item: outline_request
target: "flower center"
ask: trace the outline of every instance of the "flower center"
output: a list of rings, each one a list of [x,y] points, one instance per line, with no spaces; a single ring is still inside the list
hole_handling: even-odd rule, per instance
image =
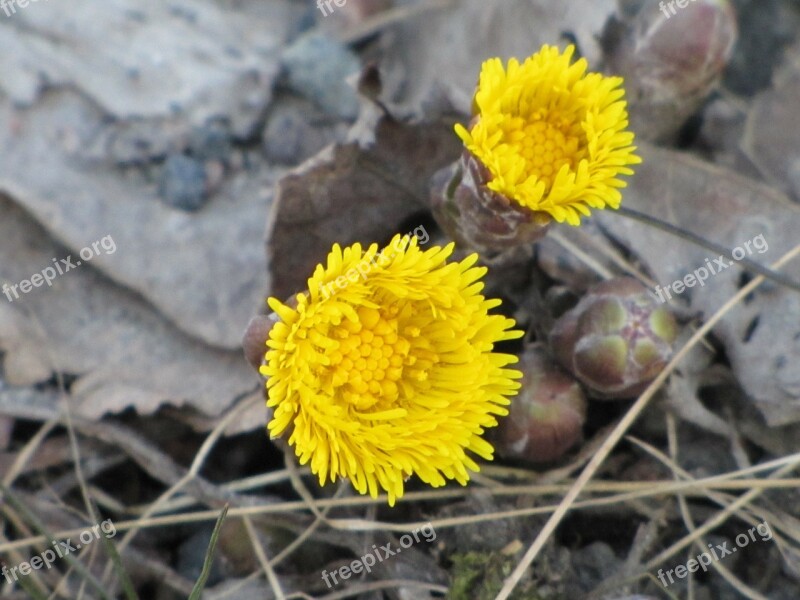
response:
[[[574,170],[583,155],[582,141],[584,137],[580,128],[573,119],[557,118],[541,110],[537,110],[526,118],[516,115],[505,115],[500,127],[503,134],[502,141],[514,149],[517,154],[525,160],[525,173],[534,175],[550,189],[557,172],[565,165]]]
[[[358,321],[343,319],[338,326],[331,326],[330,336],[336,343],[329,354],[330,364],[326,366],[324,376],[334,388],[334,393],[357,410],[384,410],[399,407],[400,386],[407,386],[409,380],[424,382],[427,378],[427,369],[438,361],[438,356],[426,348],[420,337],[421,329],[415,317],[408,318],[413,312],[408,305],[402,312],[397,306],[378,309],[363,307],[357,309]]]

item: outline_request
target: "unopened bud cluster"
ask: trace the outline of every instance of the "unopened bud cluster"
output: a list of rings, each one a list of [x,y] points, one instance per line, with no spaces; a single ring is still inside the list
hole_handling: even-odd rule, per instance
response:
[[[550,335],[550,344],[560,363],[591,391],[594,396],[611,399],[632,397],[641,392],[660,372],[671,358],[672,346],[677,334],[677,326],[674,318],[667,308],[658,304],[638,281],[627,276],[603,282],[590,290],[576,307],[564,314],[556,323]]]

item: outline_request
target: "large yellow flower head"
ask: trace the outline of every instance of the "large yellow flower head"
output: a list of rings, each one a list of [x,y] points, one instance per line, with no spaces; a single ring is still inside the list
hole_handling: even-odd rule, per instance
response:
[[[626,185],[618,176],[633,174],[628,166],[642,162],[634,153],[633,133],[626,130],[628,123],[621,78],[587,72],[587,61],[582,58],[570,65],[574,47],[570,46],[561,54],[557,47],[545,46],[521,64],[512,58],[506,69],[499,58],[490,59],[483,64],[475,97],[476,115],[470,130],[457,124],[456,131],[468,150],[486,167],[490,175],[489,188],[529,209],[549,213],[557,221],[579,226],[581,215],[589,215],[589,208],[618,207],[622,198],[619,189]]]
[[[420,250],[416,237],[398,236],[380,253],[376,244],[363,251],[359,243],[347,248],[333,247],[324,266],[319,264],[308,282],[308,292],[296,295],[296,309],[270,298],[268,303],[281,319],[270,332],[262,374],[267,377],[268,405],[275,413],[268,427],[273,438],[290,430],[289,444],[293,445],[302,465],[309,462],[320,483],[346,476],[358,491],[376,497],[379,487],[388,493],[390,506],[403,494],[404,479],[413,474],[434,487],[444,485],[446,478],[466,484],[469,470],[479,470],[467,450],[490,461],[494,448],[480,437],[485,429],[497,425],[496,415],[507,415],[508,396],[516,394],[521,373],[505,367],[518,361],[515,356],[493,352],[494,343],[520,337],[513,320],[487,312],[501,303],[480,296],[485,268],[473,267],[478,257],[474,254],[460,262],[446,262],[454,245]]]

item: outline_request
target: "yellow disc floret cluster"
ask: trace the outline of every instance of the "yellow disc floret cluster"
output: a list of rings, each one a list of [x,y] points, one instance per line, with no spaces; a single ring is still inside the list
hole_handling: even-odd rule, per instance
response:
[[[634,153],[633,134],[626,130],[628,123],[621,78],[586,72],[588,64],[584,58],[571,64],[574,47],[570,46],[562,53],[555,47],[546,46],[520,64],[515,58],[510,60],[506,69],[498,57],[487,61],[483,65],[475,98],[475,118],[471,131],[457,124],[456,131],[468,150],[487,168],[491,176],[488,188],[530,209],[549,213],[556,221],[579,225],[581,215],[589,215],[589,208],[619,207],[621,199],[620,188],[626,185],[618,176],[633,174],[628,166],[642,162]]]
[[[501,302],[480,296],[485,268],[475,267],[476,254],[460,262],[446,262],[454,245],[421,250],[412,236],[397,236],[382,253],[375,244],[364,251],[358,243],[342,250],[337,244],[329,254],[326,267],[320,264],[308,282],[308,292],[296,295],[297,305],[294,309],[270,297],[269,305],[282,319],[271,330],[265,364],[260,371],[267,377],[268,404],[275,412],[268,426],[273,438],[287,432],[302,465],[308,462],[321,483],[347,477],[358,491],[376,496],[380,487],[388,493],[390,505],[403,494],[404,479],[413,474],[432,486],[442,486],[448,478],[466,484],[469,470],[479,470],[468,451],[490,460],[494,450],[481,436],[485,429],[497,425],[495,416],[507,414],[508,396],[516,394],[520,372],[506,367],[518,360],[513,356],[492,351],[497,342],[522,336],[511,319],[488,313]],[[332,282],[337,282],[335,293],[329,293]]]

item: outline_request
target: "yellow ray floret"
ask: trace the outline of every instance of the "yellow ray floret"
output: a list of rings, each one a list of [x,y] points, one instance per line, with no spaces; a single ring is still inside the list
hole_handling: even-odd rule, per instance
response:
[[[391,506],[403,493],[405,479],[413,474],[436,488],[452,478],[464,485],[478,466],[467,452],[491,460],[494,448],[480,437],[486,428],[497,425],[496,416],[507,414],[508,396],[516,394],[520,372],[505,367],[518,361],[515,356],[493,352],[494,343],[520,337],[522,332],[513,330],[514,320],[487,312],[501,303],[480,296],[485,268],[475,266],[477,254],[458,262],[446,262],[454,245],[420,250],[414,237],[398,236],[380,253],[376,244],[364,250],[358,243],[343,250],[335,244],[324,266],[320,264],[308,282],[308,292],[296,295],[296,309],[269,298],[269,305],[282,319],[271,330],[262,374],[267,377],[268,405],[275,410],[268,428],[273,438],[287,432],[302,465],[308,463],[322,485],[339,477],[348,478],[359,492],[377,496],[379,488],[387,492]]]
[[[468,150],[482,162],[491,175],[488,187],[530,209],[549,213],[557,221],[579,226],[581,215],[589,215],[589,208],[619,207],[621,199],[620,189],[626,185],[618,176],[633,174],[629,166],[642,161],[635,153],[634,133],[627,131],[628,119],[621,78],[587,72],[587,61],[582,58],[571,64],[574,47],[570,45],[562,54],[557,47],[545,46],[521,64],[512,58],[506,68],[498,57],[483,63],[475,99],[476,118],[470,131],[458,124],[455,129]]]

